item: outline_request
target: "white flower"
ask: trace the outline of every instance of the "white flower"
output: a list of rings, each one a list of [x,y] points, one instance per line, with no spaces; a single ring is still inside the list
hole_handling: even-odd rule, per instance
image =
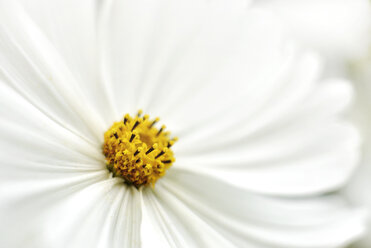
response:
[[[363,212],[349,207],[341,198],[331,193],[343,185],[357,164],[359,139],[353,127],[342,121],[339,115],[349,103],[353,90],[341,80],[319,80],[321,66],[316,55],[309,53],[299,54],[293,46],[285,43],[276,20],[261,10],[244,8],[243,2],[194,0],[180,1],[161,0],[123,1],[23,1],[21,6],[15,1],[0,0],[0,146],[0,239],[2,247],[162,247],[269,247],[302,248],[345,247],[363,232]],[[140,107],[153,116],[158,116],[179,139],[173,148],[177,160],[166,175],[158,180],[155,187],[136,187],[125,184],[121,178],[115,177],[107,170],[102,148],[104,132],[126,113],[134,114]]]

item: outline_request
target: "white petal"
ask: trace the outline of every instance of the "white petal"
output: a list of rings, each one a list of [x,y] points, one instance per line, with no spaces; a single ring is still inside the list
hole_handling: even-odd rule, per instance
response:
[[[278,142],[273,141],[254,147],[247,149],[247,146],[237,147],[233,150],[219,151],[203,156],[191,158],[178,156],[176,166],[189,170],[214,176],[231,184],[257,192],[268,194],[289,195],[316,194],[334,190],[345,184],[356,167],[359,156],[357,149],[359,141],[357,134],[353,128],[345,125],[333,125],[327,127],[334,129],[318,132],[312,132],[316,135],[324,135],[319,139],[312,139],[312,137],[295,136],[293,137],[284,137]]]
[[[2,225],[0,225],[0,236],[2,243],[5,247],[22,247],[34,244],[39,248],[44,242],[44,237],[45,231],[41,227],[54,216],[52,210],[57,203],[61,202],[73,193],[86,187],[87,186],[107,178],[107,173],[99,171],[97,172],[71,173],[61,178],[56,177],[52,174],[49,174],[49,180],[44,177],[48,175],[37,173],[39,174],[33,175],[33,181],[29,178],[24,178],[24,182],[19,181],[17,182],[5,181],[2,177],[0,185],[0,197],[2,202],[0,206],[0,218],[2,221]]]
[[[116,178],[97,183],[81,191],[57,208],[53,210],[53,214],[45,225],[44,235],[49,242],[51,246],[56,247],[118,247],[131,248],[140,247],[140,233],[141,211],[140,193],[135,188],[124,185],[122,180]]]
[[[30,17],[38,26],[46,37],[58,51],[62,57],[68,68],[77,80],[77,82],[81,88],[81,93],[85,95],[93,107],[99,110],[99,113],[107,119],[111,120],[114,116],[115,107],[111,101],[109,86],[104,80],[101,80],[100,69],[99,49],[97,37],[97,16],[100,9],[98,1],[92,0],[77,1],[71,0],[58,0],[54,1],[42,0],[30,1],[24,0],[20,0],[27,13]]]
[[[166,0],[155,3],[151,1],[107,1],[105,6],[106,10],[102,17],[102,32],[103,56],[106,79],[110,81],[114,87],[117,104],[122,112],[129,112],[141,107],[147,112],[158,114],[162,118],[174,122],[182,118],[171,113],[178,110],[173,105],[183,105],[189,103],[193,106],[204,98],[204,85],[208,85],[208,90],[212,84],[219,93],[209,97],[205,105],[199,109],[194,109],[197,113],[189,118],[197,118],[202,116],[205,111],[213,111],[213,103],[220,102],[222,91],[235,92],[235,87],[227,88],[227,82],[235,85],[243,83],[249,80],[257,84],[269,69],[280,51],[269,43],[281,42],[281,38],[276,30],[262,21],[270,22],[269,17],[260,13],[247,13],[245,9],[240,7],[239,1],[228,1],[229,5],[222,1],[182,1],[178,3]],[[198,97],[191,101],[196,92]],[[266,71],[262,65],[268,66]],[[176,125],[182,126],[183,121]],[[263,28],[270,28],[267,32]],[[179,109],[180,114],[185,112]],[[257,48],[258,43],[263,44]],[[254,88],[255,84],[249,88]]]
[[[90,139],[96,142],[103,140],[102,135],[107,125],[97,111],[91,106],[83,93],[83,90],[78,83],[79,79],[75,77],[53,44],[47,38],[22,8],[14,1],[10,2],[1,0],[0,5],[0,76],[8,84],[20,93],[26,99],[50,118],[59,123],[64,123],[67,127],[75,132],[80,132]]]
[[[101,144],[91,142],[78,132],[74,132],[66,126],[64,120],[60,123],[48,117],[39,109],[33,105],[19,94],[4,84],[0,81],[0,103],[2,107],[0,111],[2,118],[0,121],[1,134],[2,138],[0,142],[3,151],[7,151],[0,155],[12,158],[21,159],[28,159],[31,161],[35,161],[34,157],[38,157],[38,162],[41,162],[40,156],[55,162],[62,160],[66,161],[73,156],[69,161],[77,163],[80,162],[103,163],[104,158],[101,152]],[[43,153],[42,147],[48,151]],[[102,164],[100,166],[95,168],[102,168]]]
[[[352,91],[348,83],[338,80],[331,80],[318,84],[315,76],[319,69],[312,69],[312,75],[306,75],[308,71],[304,69],[308,64],[315,68],[316,60],[309,55],[309,59],[305,57],[296,64],[301,70],[296,70],[299,75],[290,78],[291,86],[277,93],[276,98],[270,98],[267,104],[257,112],[250,116],[241,114],[240,120],[228,128],[218,127],[219,123],[211,123],[218,128],[211,131],[204,130],[203,135],[190,133],[180,139],[178,143],[174,148],[177,158],[176,165],[183,168],[213,175],[232,184],[261,193],[286,195],[299,194],[316,194],[336,189],[344,184],[356,166],[359,156],[358,152],[359,138],[354,128],[340,120],[338,116],[350,102]]]
[[[4,152],[0,153],[0,196],[1,200],[0,213],[0,218],[3,224],[0,228],[2,245],[6,247],[22,247],[27,246],[39,248],[44,244],[43,236],[44,232],[40,228],[48,218],[51,210],[55,204],[77,191],[93,183],[106,179],[110,175],[104,167],[104,159],[99,146],[91,142],[82,135],[74,132],[61,123],[57,122],[46,115],[42,111],[6,85],[1,82],[0,87],[0,113],[2,117],[0,121],[0,149]]]
[[[325,247],[344,247],[362,234],[364,230],[364,212],[350,207],[337,197],[330,195],[312,198],[286,198],[264,197],[232,187],[212,178],[172,169],[164,180],[159,182],[161,189],[158,194],[159,199],[164,200],[164,205],[173,212],[179,211],[177,218],[182,218],[181,210],[185,213],[190,212],[201,219],[222,236],[231,241],[238,247],[304,247],[308,248]],[[188,230],[197,230],[197,224],[192,224],[192,219]],[[174,204],[178,201],[182,202],[187,211]],[[203,235],[209,235],[206,231]]]
[[[277,65],[278,71],[274,74],[270,80],[266,80],[260,83],[251,94],[251,97],[243,97],[239,99],[231,105],[225,106],[222,100],[216,107],[220,108],[220,113],[210,118],[203,122],[198,121],[199,118],[188,122],[192,124],[191,128],[184,130],[180,130],[181,143],[177,146],[184,154],[184,150],[195,149],[191,152],[199,151],[201,144],[212,149],[216,144],[224,145],[228,142],[237,140],[239,141],[246,136],[253,135],[266,129],[278,127],[280,122],[285,121],[290,118],[295,119],[297,114],[302,114],[300,107],[304,101],[312,97],[311,93],[314,91],[318,84],[317,80],[321,66],[319,59],[315,54],[309,53],[302,55],[295,54],[295,50],[289,50],[286,55],[288,56],[279,62],[285,64],[281,65]],[[241,91],[249,91],[247,85],[255,83],[248,82],[237,88]],[[233,94],[223,97],[230,100],[237,96]],[[195,146],[193,145],[199,142],[202,138],[202,143]]]
[[[0,153],[0,196],[1,200],[0,213],[0,218],[3,224],[0,228],[2,245],[9,247],[23,247],[26,242],[31,248],[34,241],[37,248],[42,244],[38,239],[41,235],[38,231],[40,221],[55,203],[76,191],[88,185],[108,177],[108,173],[100,157],[95,154],[96,148],[89,143],[52,121],[31,105],[12,91],[0,84],[1,106],[6,108],[0,108],[1,115],[5,118],[0,121],[0,149],[4,152]]]
[[[189,209],[180,201],[172,196],[160,185],[156,185],[156,190],[146,188],[143,193],[143,203],[145,215],[143,217],[142,232],[143,248],[150,247],[234,247],[231,242],[222,237],[217,231],[212,228],[196,214]]]
[[[108,176],[108,172],[104,167],[104,159],[99,148],[95,146],[51,120],[36,108],[16,93],[3,85],[0,85],[0,98],[1,106],[0,113],[3,117],[0,122],[0,148],[3,152],[0,155],[0,176],[1,196],[5,205],[14,200],[28,199],[31,197],[36,198],[39,194],[42,199],[42,192],[45,192],[46,196],[53,190],[60,191],[67,190],[83,184],[101,179]]]

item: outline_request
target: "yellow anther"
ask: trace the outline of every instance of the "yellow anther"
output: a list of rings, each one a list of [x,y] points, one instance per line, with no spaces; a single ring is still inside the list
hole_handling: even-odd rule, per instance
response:
[[[143,185],[154,185],[157,180],[164,175],[166,171],[175,161],[174,155],[171,149],[177,138],[169,138],[170,132],[165,132],[166,126],[164,125],[158,130],[154,125],[159,121],[159,117],[151,121],[148,114],[141,117],[143,111],[139,110],[137,116],[132,117],[128,114],[125,115],[122,121],[114,123],[104,135],[104,139],[103,152],[106,157],[107,163],[107,169],[112,172],[114,177],[120,177],[124,179],[126,183],[139,187]]]

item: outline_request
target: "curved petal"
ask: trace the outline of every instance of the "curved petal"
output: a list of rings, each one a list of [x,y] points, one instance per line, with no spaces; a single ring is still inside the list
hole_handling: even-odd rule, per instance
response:
[[[43,248],[52,247],[69,247],[73,248],[84,247],[124,247],[130,248],[140,247],[140,234],[141,210],[140,194],[136,189],[127,187],[120,179],[108,179],[96,182],[85,188],[77,192],[64,197],[63,201],[54,198],[50,195],[47,203],[39,204],[33,204],[32,208],[28,207],[26,208],[22,207],[18,204],[11,212],[7,209],[1,212],[1,218],[3,222],[0,235],[3,245],[10,247],[23,247],[25,246]],[[57,191],[52,192],[59,195]],[[34,203],[36,199],[31,199]]]
[[[141,211],[140,193],[133,187],[126,186],[121,179],[113,178],[95,184],[79,192],[59,206],[58,208],[53,209],[53,215],[49,217],[48,222],[44,224],[45,239],[47,239],[52,247],[71,247],[75,248],[82,247],[118,247],[133,248],[140,247],[140,233]]]
[[[143,217],[142,229],[143,241],[143,247],[153,247],[154,243],[158,247],[227,247],[234,247],[232,243],[223,237],[206,222],[186,207],[183,202],[169,195],[167,191],[160,185],[156,186],[155,190],[147,188],[143,192],[143,203],[145,215]]]
[[[178,144],[174,148],[177,158],[177,166],[190,170],[195,170],[215,176],[232,184],[254,191],[269,194],[291,195],[306,194],[316,194],[330,191],[338,188],[346,182],[356,166],[359,156],[358,147],[360,142],[358,134],[353,127],[338,118],[341,113],[351,101],[352,90],[348,83],[341,80],[330,80],[320,83],[313,76],[305,76],[309,71],[305,69],[308,64],[315,63],[316,59],[303,58],[296,64],[297,72],[303,78],[299,80],[299,76],[290,78],[291,87],[281,88],[274,98],[270,98],[265,106],[252,115],[242,115],[235,125],[220,127],[223,123],[214,123],[214,130],[191,134],[180,138]],[[302,89],[306,84],[306,90]]]
[[[39,155],[56,161],[65,160],[71,157],[70,161],[79,162],[104,163],[104,157],[101,153],[100,144],[92,142],[79,132],[75,132],[68,128],[64,120],[60,123],[50,118],[46,115],[38,108],[32,104],[20,94],[10,88],[0,80],[0,102],[2,107],[0,113],[3,118],[0,121],[2,139],[0,143],[3,150],[7,152],[0,155],[10,157],[19,154],[23,154],[17,159],[27,159],[32,160]],[[50,151],[44,153],[41,149],[37,151],[36,147],[43,146]],[[39,157],[37,162],[42,162]],[[102,165],[94,168],[102,168]],[[50,150],[55,150],[52,154]],[[71,156],[75,156],[72,160]],[[61,155],[57,156],[58,152]]]
[[[0,87],[0,113],[2,117],[0,121],[0,147],[2,151],[0,155],[0,196],[1,200],[0,215],[3,225],[0,226],[0,237],[2,244],[7,247],[16,247],[31,246],[39,247],[44,243],[43,232],[40,227],[48,218],[48,214],[55,205],[77,191],[97,182],[108,178],[109,174],[104,167],[104,159],[99,147],[93,144],[76,133],[46,116],[43,112],[6,85],[1,82]]]
[[[174,124],[174,129],[180,129],[190,123],[184,121],[184,116],[191,114],[182,109],[186,103],[201,107],[192,109],[197,113],[187,118],[200,118],[205,115],[214,114],[213,103],[219,102],[222,98],[222,92],[236,92],[234,85],[248,81],[255,82],[248,87],[252,90],[265,77],[270,77],[265,73],[270,70],[280,51],[269,43],[282,42],[279,33],[275,28],[279,25],[268,26],[272,23],[269,16],[257,11],[251,11],[241,7],[245,1],[185,1],[175,2],[167,0],[155,1],[106,1],[101,19],[101,29],[103,70],[107,80],[111,82],[114,88],[115,101],[121,113],[134,111],[138,108],[143,108],[146,112],[158,115],[165,120],[168,125]],[[214,87],[217,94],[210,95],[203,105],[198,106],[199,102],[210,87]],[[233,84],[227,88],[227,83]]]
[[[168,174],[159,184],[156,190],[159,201],[163,201],[163,208],[168,209],[168,216],[173,214],[178,218],[183,218],[177,214],[178,211],[184,213],[190,212],[195,216],[205,223],[222,237],[231,241],[237,247],[291,247],[295,248],[304,247],[308,248],[325,247],[344,247],[360,236],[364,230],[364,215],[363,211],[351,208],[337,196],[330,195],[307,198],[278,198],[261,196],[229,186],[218,180],[179,170],[173,169]],[[197,222],[187,216],[189,221],[181,223],[186,223],[188,232],[197,231],[199,227]],[[209,233],[204,232],[205,240],[210,240]],[[183,203],[180,207],[178,202]]]
[[[101,115],[93,107],[89,102],[79,82],[80,79],[73,74],[60,53],[39,27],[16,1],[9,2],[1,0],[0,5],[0,76],[8,86],[9,85],[51,119],[52,119],[76,133],[80,133],[93,142],[99,142],[103,140],[102,135],[107,125]]]
[[[44,0],[29,1],[25,0],[19,0],[24,8],[26,12],[56,49],[68,68],[74,76],[81,89],[81,93],[85,95],[88,100],[90,105],[97,109],[104,118],[110,120],[114,117],[115,106],[112,104],[109,86],[104,80],[101,80],[100,70],[99,47],[97,36],[97,17],[99,13],[100,7],[99,1],[93,0],[76,1],[72,0],[56,0],[52,1]]]
[[[264,131],[267,129],[280,128],[280,123],[284,121],[295,120],[297,114],[304,114],[300,107],[304,102],[312,97],[313,91],[319,86],[317,81],[321,65],[319,57],[312,53],[306,53],[302,55],[298,55],[295,50],[290,49],[282,61],[278,61],[284,65],[277,65],[277,73],[273,75],[271,79],[261,82],[256,88],[257,91],[251,92],[256,96],[250,97],[242,97],[232,104],[226,107],[224,102],[220,102],[217,106],[221,109],[219,115],[215,115],[206,122],[200,123],[197,118],[191,129],[185,131],[181,130],[179,145],[182,153],[189,151],[193,153],[199,151],[202,145],[212,149],[217,145],[225,146],[226,142],[240,141],[247,136]],[[247,82],[239,86],[240,91],[248,91]],[[223,97],[230,100],[238,97],[234,94],[230,94]],[[194,147],[194,143],[199,143],[202,139],[203,142]],[[347,99],[343,100],[346,104]]]
[[[22,247],[30,245],[30,247],[41,247],[45,242],[45,230],[41,227],[54,216],[52,210],[56,204],[64,201],[69,196],[91,184],[98,182],[107,178],[107,173],[103,171],[96,172],[70,173],[62,178],[56,178],[52,173],[48,180],[44,178],[37,180],[24,179],[24,182],[13,183],[10,181],[1,181],[0,188],[0,195],[2,202],[0,208],[0,218],[2,221],[0,228],[0,236],[2,244],[7,247]],[[38,173],[33,179],[47,175]],[[47,245],[44,247],[51,247]]]

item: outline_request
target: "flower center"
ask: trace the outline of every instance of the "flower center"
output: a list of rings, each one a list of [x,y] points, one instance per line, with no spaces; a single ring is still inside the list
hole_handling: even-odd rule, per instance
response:
[[[137,116],[132,117],[128,114],[125,115],[123,120],[119,122],[115,122],[104,134],[104,139],[103,152],[106,157],[107,163],[107,169],[112,172],[114,177],[120,177],[124,179],[127,184],[131,184],[137,187],[144,185],[150,185],[154,186],[155,182],[161,177],[165,175],[166,170],[172,165],[175,160],[171,147],[176,142],[177,138],[170,139],[170,132],[165,131],[165,124],[159,130],[154,125],[160,120],[157,118],[150,120],[148,115],[141,116],[143,111],[139,110]]]

